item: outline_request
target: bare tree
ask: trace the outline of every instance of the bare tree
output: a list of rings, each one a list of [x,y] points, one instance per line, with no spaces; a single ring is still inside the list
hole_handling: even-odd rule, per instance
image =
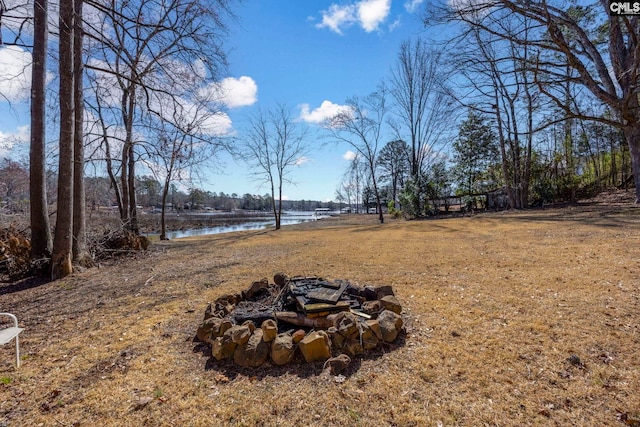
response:
[[[59,89],[60,111],[58,186],[56,225],[54,237],[51,263],[52,279],[62,278],[72,273],[73,192],[74,158],[74,74],[73,46],[74,42],[74,0],[61,0],[60,5],[59,28],[59,61],[60,83]]]
[[[32,34],[28,30],[32,21],[33,17],[28,14],[31,9],[31,2],[27,0],[9,1],[2,0],[0,3],[0,45],[7,45],[31,48],[31,42],[24,40],[25,36],[29,37]]]
[[[610,14],[608,0],[583,6],[567,6],[559,1],[525,0],[491,0],[477,3],[466,3],[464,8],[450,7],[448,18],[467,23],[497,37],[508,39],[520,46],[529,46],[536,49],[536,55],[532,55],[526,65],[532,72],[539,91],[550,99],[569,117],[599,121],[617,127],[624,132],[630,152],[636,192],[636,203],[640,202],[640,90],[637,84],[640,67],[640,55],[636,55],[640,47],[640,19],[636,16],[618,16]],[[578,111],[575,103],[567,103],[565,95],[566,81],[587,89],[595,97],[615,113],[610,117]],[[507,33],[500,31],[500,23],[511,14],[526,18],[533,23],[529,31],[522,33]]]
[[[223,18],[231,15],[228,0],[216,0],[209,2],[198,0],[171,0],[167,2],[154,0],[140,0],[125,2],[111,0],[105,4],[91,1],[92,5],[103,13],[104,19],[99,28],[92,28],[86,33],[97,43],[87,67],[112,83],[106,90],[107,98],[96,97],[93,101],[93,110],[100,109],[105,125],[101,136],[109,134],[107,127],[117,126],[123,131],[116,162],[115,153],[109,152],[107,165],[110,177],[119,178],[115,185],[118,189],[121,218],[131,231],[138,232],[136,200],[136,164],[142,154],[136,149],[145,138],[138,137],[146,132],[135,125],[144,113],[158,109],[153,93],[162,93],[170,97],[173,88],[203,85],[215,80],[226,65],[226,58],[222,48],[222,38],[226,30]],[[97,107],[96,103],[103,103],[107,106]],[[115,146],[111,145],[107,148],[112,151]],[[101,95],[106,92],[102,86]]]
[[[74,23],[73,46],[73,70],[74,126],[73,193],[73,235],[72,254],[74,263],[86,267],[92,266],[93,262],[86,245],[86,200],[84,178],[85,155],[84,150],[84,108],[83,85],[84,70],[83,47],[84,34],[83,25],[83,0],[74,0]]]
[[[29,193],[29,177],[28,166],[5,157],[0,160],[0,198],[7,203],[4,207],[11,211],[22,208],[21,204],[22,200],[28,199]]]
[[[385,89],[382,85],[378,91],[373,93],[364,98],[354,97],[347,100],[346,105],[349,107],[326,121],[325,126],[335,141],[347,143],[356,150],[366,164],[370,174],[380,223],[384,223],[380,194],[378,187],[376,165],[385,117],[387,111]]]
[[[173,104],[173,98],[168,97],[163,108],[159,108],[159,114],[150,114],[147,118],[151,135],[156,135],[153,139],[154,143],[146,143],[143,147],[147,150],[149,167],[157,178],[163,182],[161,198],[161,229],[160,240],[166,240],[166,207],[171,183],[175,180],[181,181],[186,173],[193,173],[195,169],[214,158],[221,149],[229,150],[227,142],[220,132],[216,122],[219,111],[215,104],[206,99],[183,100],[180,104]]]
[[[458,98],[462,104],[480,113],[494,116],[499,144],[503,179],[511,208],[522,208],[528,205],[532,153],[533,149],[535,101],[532,93],[534,88],[529,70],[523,66],[531,55],[528,48],[520,48],[509,40],[481,32],[477,27],[472,27],[456,44],[459,49],[453,64],[466,83],[463,88],[467,93],[466,99]],[[528,25],[520,19],[501,23],[502,32],[509,33],[516,31],[528,31]]]
[[[31,256],[36,260],[51,255],[52,245],[52,239],[47,207],[46,178],[45,165],[46,120],[45,109],[46,87],[46,66],[48,23],[48,5],[47,0],[34,0],[34,45],[32,53],[33,60],[32,69],[31,102],[30,172],[30,214],[31,236]]]
[[[123,221],[127,218],[127,215],[118,176],[123,165],[115,157],[122,147],[124,137],[120,137],[118,122],[114,124],[111,119],[117,115],[117,109],[102,100],[109,98],[109,81],[101,76],[89,75],[91,93],[96,102],[87,102],[85,105],[96,118],[88,130],[88,137],[94,148],[93,152],[88,156],[93,162],[104,162],[107,175],[113,190],[120,216]]]
[[[342,178],[337,191],[347,202],[350,207],[355,206],[355,213],[360,213],[360,202],[363,191],[362,190],[365,184],[365,177],[367,166],[363,162],[360,156],[356,154],[350,161],[349,165]]]
[[[422,180],[429,160],[433,160],[444,144],[444,134],[450,127],[451,117],[450,100],[444,87],[444,73],[441,58],[441,53],[429,47],[425,41],[419,39],[415,42],[407,41],[402,43],[395,67],[390,78],[390,93],[395,101],[398,120],[392,122],[397,138],[408,142],[410,148],[409,157],[411,178],[418,193],[413,199],[420,203],[424,199],[423,194],[426,189],[426,183]],[[423,210],[424,206],[415,206],[414,211],[419,215]]]
[[[287,183],[292,183],[290,176],[294,167],[299,166],[305,161],[309,148],[306,138],[307,130],[302,123],[296,121],[290,110],[284,105],[280,105],[269,111],[260,111],[251,118],[248,129],[244,138],[242,157],[252,168],[251,173],[261,181],[269,185],[271,196],[276,230],[281,228],[283,185]]]

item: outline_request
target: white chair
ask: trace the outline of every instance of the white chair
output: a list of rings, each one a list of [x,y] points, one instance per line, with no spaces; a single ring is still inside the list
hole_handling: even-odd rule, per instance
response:
[[[15,339],[16,351],[16,367],[20,367],[19,344],[19,339],[18,335],[25,329],[18,327],[18,321],[16,316],[12,314],[8,313],[0,313],[0,316],[10,317],[13,320],[14,326],[5,328],[0,330],[0,346],[9,343],[13,339]]]

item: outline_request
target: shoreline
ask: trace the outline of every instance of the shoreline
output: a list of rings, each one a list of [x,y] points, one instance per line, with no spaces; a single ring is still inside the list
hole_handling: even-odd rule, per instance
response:
[[[166,218],[166,232],[176,232],[192,230],[199,230],[209,228],[240,226],[246,224],[274,222],[274,216],[272,213],[263,215],[252,213],[227,214],[211,215],[204,213],[172,215]],[[154,214],[152,219],[147,213],[144,219],[139,219],[141,234],[150,235],[159,235],[161,230],[160,217]],[[298,215],[294,212],[289,215],[283,215],[282,220],[285,221],[290,217],[309,217],[305,220],[300,220],[300,223],[318,221],[313,215]],[[286,224],[287,227],[298,224]],[[269,228],[269,224],[267,226],[261,228]]]

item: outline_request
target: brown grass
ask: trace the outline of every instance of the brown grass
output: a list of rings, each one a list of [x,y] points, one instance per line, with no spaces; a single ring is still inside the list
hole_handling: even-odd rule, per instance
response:
[[[334,426],[485,426],[557,425],[562,426],[622,426],[620,415],[639,411],[640,367],[640,209],[630,205],[589,204],[575,207],[477,215],[470,217],[417,221],[391,220],[380,226],[373,216],[351,216],[288,227],[279,231],[244,232],[159,243],[145,256],[91,269],[52,283],[17,282],[0,285],[0,311],[14,311],[27,329],[21,336],[23,366],[13,370],[11,345],[0,348],[0,424],[12,426],[216,426],[221,425],[278,426],[311,425]],[[391,284],[405,307],[406,340],[351,363],[343,378],[321,373],[322,365],[267,366],[253,370],[213,362],[191,341],[208,302],[225,293],[241,291],[254,280],[280,272],[348,279],[359,284]]]

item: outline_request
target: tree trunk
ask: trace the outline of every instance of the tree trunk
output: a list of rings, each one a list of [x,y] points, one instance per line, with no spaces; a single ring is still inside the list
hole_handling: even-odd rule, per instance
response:
[[[370,163],[372,183],[373,184],[376,201],[379,218],[380,223],[383,224],[384,222],[384,218],[382,210],[380,197],[376,180],[375,173],[375,166],[374,162],[375,158],[372,157]]]
[[[275,229],[278,230],[281,228],[282,203],[282,177],[280,177],[279,182],[278,196],[279,196],[278,200],[278,204],[275,221]],[[275,202],[274,204],[274,211],[275,209]]]
[[[166,236],[166,205],[170,184],[170,180],[166,178],[163,188],[162,197],[161,220],[161,229],[160,240],[168,240]]]
[[[636,204],[640,203],[640,122],[636,122],[634,126],[629,126],[624,128],[624,133],[628,144],[631,162],[636,197],[635,202]]]
[[[531,93],[530,84],[527,75],[527,71],[523,71],[523,78],[525,94],[527,102],[527,130],[525,151],[524,158],[522,186],[524,196],[523,203],[523,207],[529,207],[529,191],[531,180],[531,170],[532,152],[534,129],[533,117],[534,113],[533,97]]]
[[[46,60],[48,27],[47,23],[48,11],[47,0],[34,0],[34,37],[31,98],[31,129],[30,152],[30,214],[31,238],[31,257],[37,259],[51,256],[52,242],[47,206],[45,162],[46,121],[45,108]]]
[[[610,184],[613,188],[617,186],[617,172],[616,163],[617,165],[616,156],[616,152],[615,147],[614,140],[610,140],[609,143],[611,163],[610,172]]]
[[[498,133],[501,156],[501,163],[504,177],[505,187],[511,210],[512,209],[516,209],[516,203],[511,184],[511,180],[508,165],[505,140],[501,114],[498,103],[498,97],[496,92],[494,100],[496,101],[495,107]]]
[[[59,169],[58,182],[57,213],[56,226],[53,244],[52,263],[52,279],[62,278],[73,272],[72,261],[73,197],[74,125],[74,116],[73,49],[73,17],[74,9],[73,0],[61,0],[60,4],[59,27],[59,63],[60,85],[59,95],[60,105]]]
[[[139,230],[137,218],[137,200],[136,196],[135,173],[135,155],[134,144],[129,144],[128,167],[128,182],[129,204],[129,228],[134,234],[139,234]]]
[[[83,10],[83,0],[74,0],[75,22],[73,41],[74,79],[73,83],[74,93],[74,147],[73,178],[73,243],[72,248],[73,262],[84,267],[89,267],[94,264],[86,247],[86,202],[84,180],[84,135],[83,126],[84,122],[83,93],[83,58],[82,54],[83,34],[82,22]]]
[[[121,175],[120,179],[121,183],[122,199],[123,204],[121,220],[127,229],[132,230],[131,217],[132,208],[131,203],[132,198],[130,194],[131,186],[129,174],[131,167],[131,161],[130,157],[133,153],[133,123],[135,103],[135,86],[131,85],[124,89],[121,101],[122,117],[125,130],[125,140],[121,157]]]
[[[126,145],[123,151],[122,175],[123,197],[126,189],[126,195],[124,199],[128,209],[126,209],[127,217],[127,228],[135,234],[139,234],[137,219],[137,207],[135,177],[135,145],[133,139],[133,122],[135,114],[136,97],[135,86],[132,84],[127,94],[123,99],[123,113],[126,132]]]
[[[106,127],[103,132],[103,142],[105,145],[105,156],[106,168],[108,176],[115,194],[121,220],[122,220],[126,217],[126,213],[124,209],[123,199],[118,182],[113,170],[109,141],[108,140],[108,136],[106,133]]]
[[[129,204],[128,181],[128,177],[127,168],[129,151],[128,146],[129,143],[125,142],[125,146],[123,147],[121,155],[120,178],[121,199],[122,203],[122,207],[120,211],[121,215],[121,220],[124,226],[127,227],[129,223]]]

